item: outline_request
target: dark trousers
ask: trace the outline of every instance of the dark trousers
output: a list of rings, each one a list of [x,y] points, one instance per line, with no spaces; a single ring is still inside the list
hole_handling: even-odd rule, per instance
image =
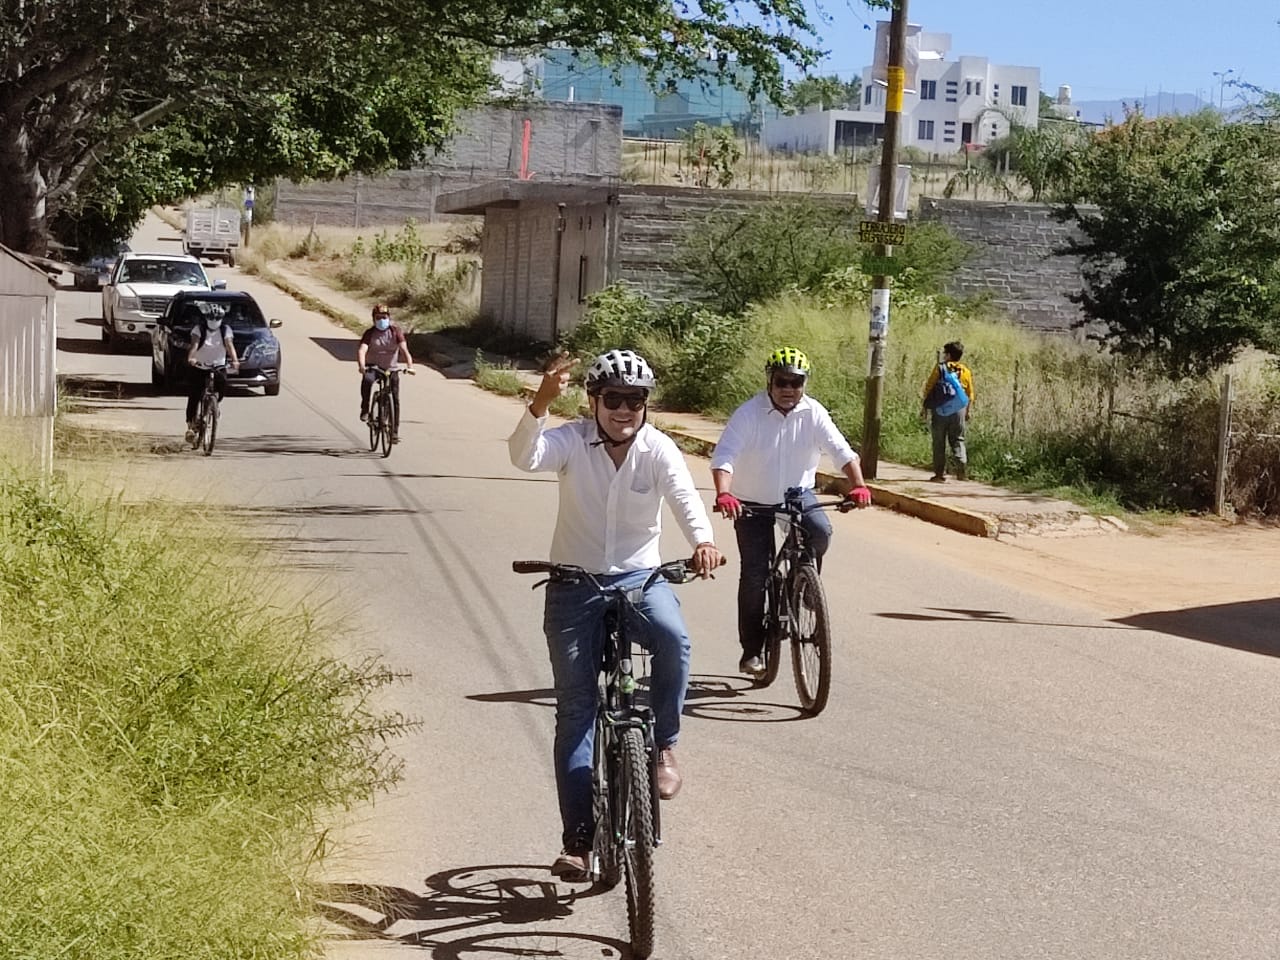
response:
[[[367,368],[362,378],[360,390],[361,394],[361,413],[368,413],[372,388],[377,379],[378,371],[374,368]],[[393,415],[393,431],[398,433],[400,418],[399,387],[399,371],[390,371],[390,393]]]
[[[966,410],[963,409],[955,413],[944,416],[934,412],[931,416],[932,450],[932,462],[935,476],[944,476],[947,460],[948,447],[962,472],[966,469],[967,457],[965,440]]]
[[[741,567],[738,595],[738,631],[744,657],[759,656],[764,646],[763,618],[766,586],[775,552],[774,530],[776,521],[772,515],[739,517],[735,522],[735,532],[739,550]],[[809,552],[820,566],[822,557],[827,551],[833,530],[830,521],[821,511],[813,510],[805,514],[802,525],[806,533]],[[802,498],[805,507],[812,507],[818,502],[813,491],[805,491]]]
[[[188,397],[186,409],[186,420],[188,424],[196,418],[200,401],[203,395],[206,376],[208,371],[194,367],[188,366],[187,370],[188,382]],[[216,387],[220,402],[225,394],[227,379],[225,369],[216,369],[214,373]]]

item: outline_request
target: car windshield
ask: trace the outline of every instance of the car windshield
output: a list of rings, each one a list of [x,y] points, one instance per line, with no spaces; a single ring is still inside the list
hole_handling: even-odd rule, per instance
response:
[[[206,286],[208,281],[202,269],[198,264],[182,261],[160,260],[130,260],[122,266],[119,278],[119,283],[151,283]]]
[[[181,326],[193,326],[203,322],[206,316],[221,316],[222,322],[228,324],[235,330],[245,330],[267,327],[266,322],[256,304],[248,300],[206,300],[200,299],[186,301],[181,307],[176,323]]]

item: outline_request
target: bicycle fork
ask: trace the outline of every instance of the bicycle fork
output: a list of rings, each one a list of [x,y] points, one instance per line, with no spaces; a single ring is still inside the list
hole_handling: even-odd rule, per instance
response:
[[[617,702],[608,704],[605,723],[614,730],[629,727],[640,729],[644,739],[651,804],[654,841],[655,848],[662,843],[657,772],[658,753],[655,742],[653,716],[651,709],[636,707],[635,694],[638,686],[628,644],[623,650],[612,686],[618,691]],[[624,642],[614,629],[610,629],[607,634],[610,646]],[[617,737],[611,739],[615,746],[618,742]]]

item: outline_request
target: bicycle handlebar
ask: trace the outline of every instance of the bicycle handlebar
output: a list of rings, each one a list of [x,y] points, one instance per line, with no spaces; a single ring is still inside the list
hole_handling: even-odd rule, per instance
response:
[[[854,503],[843,499],[838,500],[818,502],[810,506],[800,506],[793,501],[786,501],[775,504],[742,504],[742,514],[747,516],[754,515],[777,515],[794,516],[823,509],[834,508],[843,513],[850,512],[856,508]]]
[[[550,582],[580,582],[585,579],[601,591],[608,589],[602,586],[597,576],[576,565],[564,564],[556,564],[548,561],[518,560],[512,562],[512,571],[518,574],[531,574],[546,573]],[[659,579],[665,579],[670,583],[681,584],[695,578],[693,560],[690,558],[667,562],[654,569],[645,582],[641,590],[646,590]],[[543,581],[533,586],[534,589],[548,581]]]

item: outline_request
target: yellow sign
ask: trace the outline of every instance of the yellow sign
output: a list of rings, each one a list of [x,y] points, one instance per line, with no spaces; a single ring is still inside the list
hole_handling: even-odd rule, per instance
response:
[[[886,112],[902,113],[903,108],[904,91],[906,71],[904,67],[898,66],[888,66],[887,71],[887,93]]]
[[[859,223],[859,238],[861,242],[888,245],[899,245],[905,243],[906,227],[904,223],[864,220]]]

